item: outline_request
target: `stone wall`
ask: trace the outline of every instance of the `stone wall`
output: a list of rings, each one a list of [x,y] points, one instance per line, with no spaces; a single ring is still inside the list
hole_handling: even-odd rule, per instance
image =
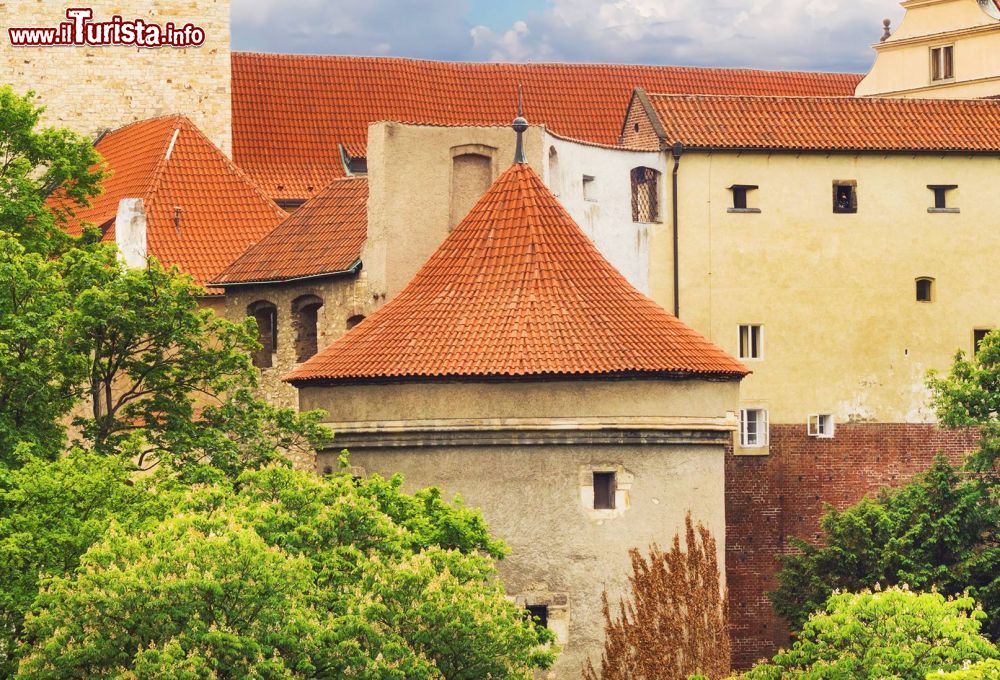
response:
[[[231,127],[230,0],[132,0],[127,3],[116,0],[93,0],[79,5],[94,9],[94,21],[106,21],[116,14],[128,21],[138,19],[163,25],[170,21],[180,25],[192,23],[206,32],[205,44],[197,48],[75,47],[12,47],[6,30],[11,27],[55,27],[66,20],[66,4],[42,0],[0,0],[0,84],[11,84],[17,92],[36,91],[38,101],[47,107],[45,123],[69,127],[89,137],[140,120],[173,113],[185,114],[227,155],[231,154]]]
[[[789,640],[787,625],[775,614],[766,593],[777,588],[778,556],[790,552],[789,537],[814,540],[819,537],[819,520],[827,503],[841,510],[883,487],[903,485],[929,466],[940,450],[956,462],[977,446],[978,436],[970,431],[945,431],[927,424],[838,424],[834,439],[818,439],[807,437],[805,425],[771,425],[770,456],[726,456],[727,577],[730,593],[731,629],[735,668],[746,668],[760,658],[768,657]]]

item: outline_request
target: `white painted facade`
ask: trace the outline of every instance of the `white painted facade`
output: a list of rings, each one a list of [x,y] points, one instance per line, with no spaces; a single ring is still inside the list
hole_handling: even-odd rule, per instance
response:
[[[657,224],[666,222],[667,191],[669,178],[663,173],[665,162],[661,153],[618,149],[559,138],[546,130],[543,151],[543,179],[572,217],[592,240],[604,256],[639,290],[647,295],[651,294],[649,272],[650,268],[649,241],[652,224],[632,221],[632,193],[630,172],[635,167],[650,167],[660,172],[658,190],[659,218]]]

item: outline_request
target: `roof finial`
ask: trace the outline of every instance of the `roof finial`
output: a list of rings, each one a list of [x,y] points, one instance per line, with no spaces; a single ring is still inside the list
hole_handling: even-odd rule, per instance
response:
[[[891,19],[887,18],[883,20],[884,33],[881,38],[881,42],[884,42],[890,38],[892,34],[891,31]]]
[[[523,92],[522,87],[519,83],[518,88],[518,115],[512,123],[512,127],[517,134],[517,139],[514,163],[526,163],[523,146],[523,134],[528,128],[528,122],[523,116]]]

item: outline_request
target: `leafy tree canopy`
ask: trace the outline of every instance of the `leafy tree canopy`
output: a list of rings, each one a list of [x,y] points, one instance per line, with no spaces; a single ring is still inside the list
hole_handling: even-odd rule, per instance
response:
[[[551,633],[528,620],[522,609],[506,599],[496,577],[491,556],[503,548],[490,538],[476,512],[440,503],[435,493],[410,498],[399,491],[400,480],[356,480],[344,475],[323,479],[281,467],[242,474],[236,487],[224,483],[198,488],[188,494],[169,518],[150,530],[130,533],[117,526],[85,553],[76,572],[48,580],[26,625],[26,654],[20,666],[19,677],[54,678],[87,676],[240,678],[245,677],[474,678],[494,677],[531,678],[534,670],[552,665]]]
[[[829,509],[821,520],[822,540],[818,545],[794,539],[793,543],[799,553],[782,557],[783,568],[778,577],[779,587],[769,595],[778,613],[787,619],[795,630],[801,629],[812,612],[820,609],[834,591],[857,591],[877,585],[906,584],[919,591],[934,588],[949,596],[967,592],[983,604],[988,617],[986,632],[994,641],[1000,637],[1000,535],[1000,510],[996,488],[964,476],[940,456],[931,468],[906,487],[885,492],[876,499],[867,499],[843,511]]]
[[[770,663],[761,664],[743,676],[744,680],[858,680],[892,678],[899,680],[923,680],[941,671],[958,671],[971,664],[1000,658],[1000,650],[980,633],[981,620],[986,617],[970,597],[947,598],[937,593],[918,593],[892,587],[887,591],[835,594],[829,598],[824,609],[809,618],[791,649],[779,652]]]

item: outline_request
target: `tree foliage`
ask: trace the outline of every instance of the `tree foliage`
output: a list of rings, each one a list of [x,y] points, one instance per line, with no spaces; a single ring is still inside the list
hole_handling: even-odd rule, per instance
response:
[[[244,473],[235,487],[223,483],[194,489],[169,517],[150,531],[128,532],[116,526],[86,553],[74,573],[49,579],[26,626],[27,651],[20,667],[19,677],[55,678],[87,676],[240,678],[245,677],[471,678],[531,678],[534,669],[551,665],[551,633],[529,621],[521,608],[507,600],[496,578],[492,556],[503,548],[490,538],[477,512],[441,503],[435,493],[410,498],[399,491],[401,480],[355,480],[345,474],[323,479],[281,467]],[[431,536],[448,536],[442,543]]]
[[[981,472],[995,476],[997,472],[997,463],[1000,458],[1000,329],[986,335],[974,357],[968,357],[959,351],[948,376],[942,377],[932,372],[929,383],[934,395],[934,403],[941,423],[952,428],[971,427],[978,428],[981,434],[980,449],[971,460],[972,467]]]
[[[783,567],[778,576],[779,587],[769,595],[778,614],[786,618],[795,630],[801,629],[812,612],[819,610],[834,591],[858,591],[876,586],[906,584],[919,591],[934,588],[947,595],[958,595],[967,591],[984,605],[988,617],[986,632],[994,641],[1000,637],[1000,506],[997,502],[996,489],[975,478],[967,478],[940,456],[930,469],[902,488],[885,491],[877,498],[868,498],[842,512],[829,508],[819,523],[824,534],[818,544],[792,540],[799,553],[782,557]]]
[[[938,593],[917,593],[899,588],[890,588],[883,592],[842,593],[831,596],[824,609],[809,618],[791,649],[779,652],[770,663],[761,664],[742,677],[746,680],[858,680],[892,678],[900,680],[920,680],[939,671],[958,671],[970,664],[1000,658],[1000,650],[979,632],[985,615],[971,597],[946,598]]]
[[[630,551],[633,572],[629,579],[631,590],[627,598],[622,598],[613,614],[606,592],[603,596],[603,613],[605,620],[605,644],[599,673],[588,660],[583,674],[584,680],[651,680],[663,678],[685,678],[696,673],[711,678],[723,678],[729,673],[731,660],[727,598],[722,589],[715,542],[709,530],[700,524],[696,528],[689,514],[686,519],[685,546],[682,550],[679,536],[675,536],[671,550],[667,552],[652,544],[647,559],[636,548]]]

